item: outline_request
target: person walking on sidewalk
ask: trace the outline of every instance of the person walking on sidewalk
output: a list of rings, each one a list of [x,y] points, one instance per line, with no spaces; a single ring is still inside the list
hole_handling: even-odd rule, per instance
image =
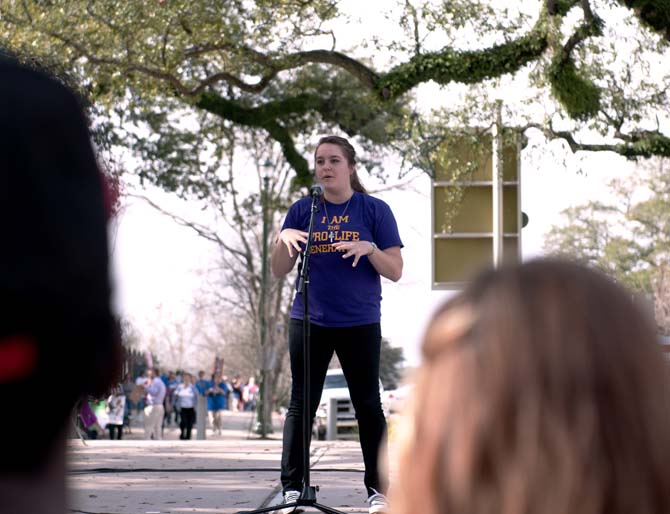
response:
[[[107,426],[110,440],[121,440],[123,437],[123,431],[127,402],[126,397],[123,393],[123,389],[121,384],[117,384],[112,389],[105,402],[105,406],[108,417]]]
[[[136,414],[136,419],[138,420],[143,419],[143,414],[145,406],[145,394],[142,394],[139,398],[137,402],[135,402]],[[142,388],[146,387],[147,379],[147,368],[141,370],[139,374],[135,380],[135,386],[138,386]],[[141,392],[143,389],[137,389]]]
[[[214,378],[208,393],[208,411],[211,416],[211,423],[213,431],[218,435],[223,435],[223,430],[224,411],[227,407],[227,396],[228,392],[227,385],[223,379],[222,375],[218,374]]]
[[[146,395],[145,401],[146,405],[144,409],[144,419],[145,439],[153,439],[158,440],[162,439],[162,429],[165,411],[164,406],[164,402],[166,394],[166,387],[164,382],[158,375],[156,370],[151,368],[147,370],[147,379],[145,383]]]
[[[189,373],[184,373],[183,378],[183,382],[178,385],[174,394],[175,407],[179,408],[180,414],[180,440],[190,440],[192,430],[195,420],[195,409],[198,395],[198,391],[192,381],[192,375]]]
[[[237,412],[243,410],[243,385],[239,375],[237,375],[232,379],[231,388],[232,388],[231,395],[231,411]]]
[[[381,474],[378,465],[379,456],[387,451],[385,441],[386,424],[379,393],[381,275],[395,282],[401,278],[403,263],[401,252],[402,244],[393,212],[386,203],[367,194],[357,175],[355,149],[346,139],[336,136],[320,138],[315,151],[315,178],[324,191],[314,222],[313,244],[310,257],[311,283],[309,301],[311,348],[309,365],[311,372],[309,415],[313,419],[318,405],[328,366],[334,352],[338,357],[348,384],[359,427],[360,440],[365,467],[364,482],[368,495],[369,511],[373,513],[386,511],[387,478]],[[297,501],[304,482],[302,433],[303,399],[303,296],[296,293],[290,314],[289,345],[292,381],[291,396],[284,427],[281,478],[285,502]],[[312,200],[304,197],[290,207],[271,257],[271,270],[276,277],[284,276],[292,270],[298,257],[305,247]]]

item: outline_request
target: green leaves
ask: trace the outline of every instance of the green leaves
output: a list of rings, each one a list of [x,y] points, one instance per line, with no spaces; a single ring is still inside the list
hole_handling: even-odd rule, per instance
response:
[[[584,121],[595,116],[600,108],[600,90],[592,81],[580,74],[571,58],[565,59],[561,58],[555,60],[550,67],[549,76],[553,95],[559,100],[569,116],[576,120]]]
[[[470,84],[517,71],[528,63],[539,58],[544,53],[548,44],[545,23],[538,23],[534,30],[529,34],[507,43],[498,45],[479,51],[456,51],[450,48],[445,48],[438,52],[415,55],[407,62],[397,66],[379,79],[376,86],[385,99],[396,98],[421,83],[431,80],[443,85],[455,82]]]
[[[401,384],[402,378],[402,367],[404,360],[403,350],[402,347],[393,347],[387,340],[382,338],[381,344],[380,363],[380,367],[379,374],[384,388],[388,390],[397,388]]]
[[[641,168],[641,175],[629,177],[610,183],[610,190],[615,200],[607,203],[592,202],[568,209],[563,212],[565,223],[560,226],[554,226],[546,236],[545,251],[565,255],[601,269],[634,290],[643,293],[653,293],[653,285],[670,263],[670,175],[668,171],[668,161],[658,159]]]

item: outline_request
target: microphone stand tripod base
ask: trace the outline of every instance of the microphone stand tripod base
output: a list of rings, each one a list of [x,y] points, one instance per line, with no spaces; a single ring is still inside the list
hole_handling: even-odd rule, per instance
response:
[[[240,511],[235,514],[257,514],[287,509],[294,509],[287,512],[303,512],[303,509],[297,510],[297,507],[311,507],[327,514],[346,514],[346,513],[318,503],[316,500],[316,492],[319,488],[315,486],[309,486],[304,488],[299,499],[297,501],[275,505],[251,511]]]

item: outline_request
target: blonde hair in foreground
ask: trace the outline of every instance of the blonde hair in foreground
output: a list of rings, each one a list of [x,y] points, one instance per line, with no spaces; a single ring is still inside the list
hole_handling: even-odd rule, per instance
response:
[[[484,273],[437,312],[426,332],[422,350],[424,360],[417,379],[413,402],[406,413],[405,439],[399,443],[398,474],[391,492],[392,514],[670,514],[670,363],[663,358],[653,323],[633,300],[632,295],[599,273],[571,263],[549,260],[537,260],[520,266]]]

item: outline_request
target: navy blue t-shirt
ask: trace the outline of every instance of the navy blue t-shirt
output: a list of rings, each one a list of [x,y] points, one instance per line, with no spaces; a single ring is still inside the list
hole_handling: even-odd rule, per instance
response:
[[[382,250],[396,246],[403,247],[396,221],[389,206],[384,201],[355,191],[349,203],[333,204],[322,199],[315,217],[310,262],[309,311],[310,321],[317,325],[332,327],[355,326],[380,322],[381,284],[380,275],[370,263],[367,256],[361,257],[356,267],[352,267],[354,257],[342,258],[343,252],[334,250],[331,243],[343,241],[372,241]],[[304,198],[294,203],[289,210],[282,227],[308,231],[311,205],[311,198]],[[296,293],[290,315],[294,319],[303,319],[303,295]],[[303,252],[306,245],[301,245]]]

